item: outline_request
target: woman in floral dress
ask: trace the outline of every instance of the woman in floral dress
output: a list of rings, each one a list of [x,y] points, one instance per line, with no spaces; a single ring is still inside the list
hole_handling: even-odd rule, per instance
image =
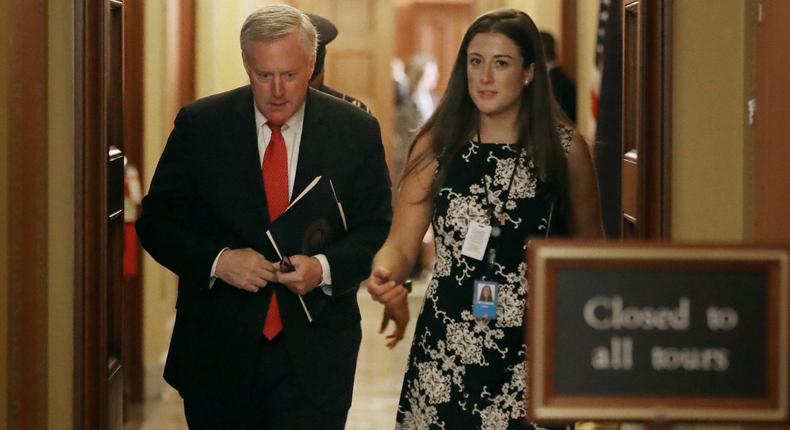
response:
[[[589,238],[602,238],[598,193],[593,165],[586,143],[570,125],[553,100],[538,30],[526,13],[510,9],[490,12],[478,18],[466,32],[445,94],[434,114],[418,132],[411,149],[389,237],[374,259],[372,273],[365,283],[372,297],[385,305],[384,322],[395,321],[395,329],[388,337],[391,348],[401,339],[409,317],[404,282],[418,254],[419,243],[430,222],[435,232],[436,262],[416,328],[398,408],[397,429],[515,429],[532,427],[525,415],[525,369],[527,358],[523,328],[528,292],[524,254],[527,239],[556,233]],[[493,290],[494,305],[479,301],[480,292],[487,285]]]

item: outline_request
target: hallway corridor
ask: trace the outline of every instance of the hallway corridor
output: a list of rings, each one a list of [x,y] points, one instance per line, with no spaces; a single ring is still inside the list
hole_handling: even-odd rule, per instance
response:
[[[426,281],[415,281],[414,291],[409,298],[411,318],[407,332],[400,344],[393,350],[386,350],[384,337],[378,333],[381,320],[381,305],[373,302],[367,292],[359,290],[358,297],[362,319],[363,340],[361,345],[356,375],[353,402],[346,425],[346,430],[375,430],[393,428],[395,424],[395,414],[409,348],[412,339],[416,318],[423,300]],[[150,400],[140,409],[129,411],[134,418],[127,423],[126,430],[187,430],[181,400],[177,393],[159,378],[164,387],[161,401]]]

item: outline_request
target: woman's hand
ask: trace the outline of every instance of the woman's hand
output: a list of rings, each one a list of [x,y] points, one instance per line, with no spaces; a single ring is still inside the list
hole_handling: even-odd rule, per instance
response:
[[[385,307],[379,333],[384,333],[391,320],[395,323],[395,329],[389,334],[385,336],[388,341],[386,346],[391,349],[402,339],[410,318],[409,313],[407,295],[408,292],[404,286],[395,282],[392,278],[391,272],[385,268],[378,268],[373,270],[369,278],[365,280],[362,284],[370,294],[374,301],[384,304]]]
[[[367,290],[373,299],[375,301],[385,305],[391,304],[405,297],[407,293],[406,288],[402,285],[397,283],[392,279],[391,272],[385,268],[378,268],[373,270],[369,278],[365,280],[362,284]]]
[[[403,295],[391,304],[385,305],[385,307],[379,333],[384,333],[391,320],[395,323],[395,328],[390,334],[384,336],[389,342],[385,345],[390,349],[394,348],[403,337],[410,318],[407,295]]]

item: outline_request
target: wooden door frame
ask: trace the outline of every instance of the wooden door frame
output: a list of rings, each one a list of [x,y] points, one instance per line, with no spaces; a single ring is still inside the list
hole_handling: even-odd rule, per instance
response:
[[[144,178],[143,117],[144,71],[143,54],[144,3],[140,0],[125,0],[124,5],[124,60],[123,127],[124,131],[123,142],[123,149],[129,160],[133,160],[141,178]],[[123,355],[124,367],[124,389],[125,403],[141,403],[144,396],[143,329],[143,315],[142,250],[137,246],[138,276],[123,282],[124,304]]]
[[[106,413],[101,406],[108,395],[107,382],[104,377],[102,351],[106,351],[106,326],[94,322],[106,320],[106,293],[103,288],[106,278],[106,257],[101,251],[105,246],[102,239],[107,236],[106,204],[96,196],[106,196],[106,169],[107,153],[104,145],[106,134],[102,120],[107,114],[107,105],[103,96],[108,80],[104,66],[107,56],[106,38],[109,4],[108,0],[75,0],[74,32],[75,99],[74,120],[75,142],[75,188],[74,319],[74,423],[74,429],[99,429],[107,419]]]
[[[672,115],[672,20],[673,0],[646,1],[647,15],[645,33],[646,70],[645,79],[645,114],[643,118],[644,148],[647,164],[640,179],[640,191],[644,191],[643,212],[647,237],[653,239],[671,239],[671,227]]]
[[[635,184],[623,183],[623,211],[632,206],[636,215],[635,237],[645,239],[671,239],[671,133],[672,111],[671,107],[672,39],[672,0],[624,0],[621,14],[628,8],[638,7],[639,31],[637,50],[639,55],[634,85],[636,85],[636,107],[629,106],[635,102],[628,99],[626,65],[627,41],[626,20],[623,16],[623,117],[623,143],[627,137],[629,127],[634,127],[636,145],[635,158],[633,151],[628,158],[624,147],[622,157],[638,165]],[[627,117],[627,109],[636,109],[634,124],[630,124]],[[628,205],[629,195],[634,197],[633,205]]]

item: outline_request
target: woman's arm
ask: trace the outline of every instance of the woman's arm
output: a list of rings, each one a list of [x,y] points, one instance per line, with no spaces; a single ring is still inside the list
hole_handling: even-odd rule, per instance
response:
[[[370,277],[363,283],[374,300],[385,305],[384,315],[380,332],[384,331],[390,320],[395,321],[395,330],[386,337],[389,341],[387,346],[392,348],[401,340],[409,319],[407,292],[403,284],[411,270],[418,256],[422,239],[429,225],[433,209],[433,199],[430,194],[435,170],[435,157],[423,157],[418,166],[404,177],[395,207],[392,225],[388,236],[384,244],[374,257]],[[428,137],[423,136],[417,143],[410,159],[416,159],[419,155],[430,150]]]
[[[397,201],[395,205],[392,225],[385,243],[374,258],[372,266],[373,270],[384,269],[390,273],[390,279],[401,285],[406,279],[418,257],[422,239],[429,225],[433,209],[433,198],[429,194],[431,190],[435,168],[435,157],[425,157],[417,168],[411,171],[404,177]],[[410,159],[414,159],[421,153],[429,150],[428,138],[424,136],[418,141]]]
[[[568,173],[569,193],[572,217],[571,230],[573,236],[578,238],[593,239],[602,239],[604,235],[602,226],[600,201],[596,175],[594,166],[588,145],[577,131],[572,138],[568,158]]]

